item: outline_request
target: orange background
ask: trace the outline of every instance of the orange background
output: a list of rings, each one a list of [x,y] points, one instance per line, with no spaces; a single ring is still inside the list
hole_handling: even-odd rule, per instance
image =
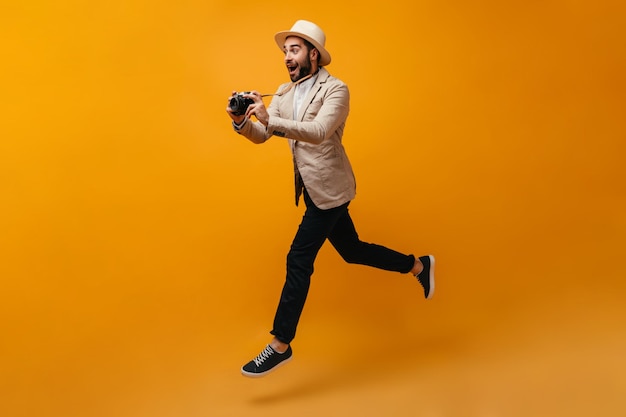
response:
[[[620,1],[404,2],[317,3],[161,1],[104,1],[15,2],[1,6],[0,121],[0,414],[7,417],[268,416],[286,412],[293,415],[426,416],[622,416],[626,411],[626,328],[624,247],[626,243],[625,8]],[[230,91],[254,89],[270,94],[288,77],[272,35],[301,18],[313,20],[325,29],[333,62],[327,69],[350,85],[352,107],[344,139],[357,176],[358,194],[350,209],[362,238],[405,252],[435,254],[439,265],[436,298],[426,303],[416,283],[408,277],[344,263],[328,244],[321,251],[290,365],[260,381],[241,378],[238,368],[265,345],[284,276],[285,256],[303,210],[293,206],[289,149],[280,137],[258,147],[233,133],[224,110]]]

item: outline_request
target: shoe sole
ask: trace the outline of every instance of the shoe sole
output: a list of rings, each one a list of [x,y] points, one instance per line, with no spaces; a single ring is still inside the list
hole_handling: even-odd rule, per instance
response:
[[[430,260],[429,279],[429,292],[427,296],[426,295],[426,299],[431,299],[434,293],[435,287],[434,269],[435,267],[435,259],[433,255],[428,255],[428,256]]]
[[[272,372],[289,362],[293,359],[293,355],[289,358],[284,360],[272,368],[264,372],[260,373],[253,373],[245,371],[242,367],[241,371],[241,374],[246,377],[253,378],[257,378],[262,377]]]

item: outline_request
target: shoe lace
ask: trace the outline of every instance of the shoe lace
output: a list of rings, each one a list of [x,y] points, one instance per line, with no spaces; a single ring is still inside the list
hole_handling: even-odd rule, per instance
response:
[[[260,366],[266,360],[275,352],[273,350],[269,345],[254,359],[253,360],[257,367]]]

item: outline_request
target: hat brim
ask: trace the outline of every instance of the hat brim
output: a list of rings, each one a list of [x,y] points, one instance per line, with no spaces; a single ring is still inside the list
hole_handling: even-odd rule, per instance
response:
[[[319,66],[324,66],[330,64],[331,60],[331,56],[329,52],[320,44],[314,39],[307,35],[300,32],[292,31],[282,31],[275,34],[275,40],[278,46],[281,51],[283,50],[285,41],[288,37],[293,36],[299,37],[305,39],[312,44],[320,53],[320,57]]]

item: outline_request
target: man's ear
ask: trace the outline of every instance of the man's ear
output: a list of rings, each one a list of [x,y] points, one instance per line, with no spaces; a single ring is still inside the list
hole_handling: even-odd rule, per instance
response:
[[[319,52],[316,47],[311,50],[311,56],[310,56],[312,60],[318,60],[319,56]]]

